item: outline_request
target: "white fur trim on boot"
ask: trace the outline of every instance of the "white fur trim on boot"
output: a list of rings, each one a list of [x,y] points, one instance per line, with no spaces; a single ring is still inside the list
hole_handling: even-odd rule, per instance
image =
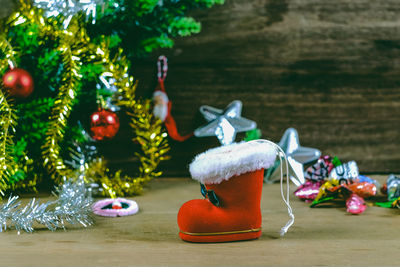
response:
[[[225,180],[229,180],[231,177],[261,169],[266,169],[270,167],[274,164],[276,158],[277,152],[276,148],[270,144],[256,141],[235,143],[230,145],[214,148],[207,151],[196,156],[189,168],[192,178],[204,184],[218,184]]]

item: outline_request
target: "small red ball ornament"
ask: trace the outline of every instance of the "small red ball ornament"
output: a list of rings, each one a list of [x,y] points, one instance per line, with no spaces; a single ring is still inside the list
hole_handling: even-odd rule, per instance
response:
[[[91,128],[92,138],[96,140],[110,139],[114,137],[118,131],[120,125],[118,116],[115,113],[108,110],[101,109],[98,111],[94,112],[91,116]]]
[[[34,85],[33,79],[31,75],[26,70],[18,68],[14,68],[13,70],[7,71],[3,77],[3,81],[4,87],[8,90],[10,95],[12,96],[24,98],[28,97],[33,91]]]

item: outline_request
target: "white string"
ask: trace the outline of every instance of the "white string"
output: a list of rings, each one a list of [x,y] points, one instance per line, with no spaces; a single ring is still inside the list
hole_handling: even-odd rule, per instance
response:
[[[286,205],[288,210],[288,214],[290,218],[289,220],[284,227],[281,228],[280,235],[283,236],[287,233],[288,229],[293,225],[295,217],[294,216],[293,211],[290,205],[289,198],[290,200],[290,189],[289,172],[288,163],[286,155],[281,148],[277,145],[275,145],[279,148],[280,152],[278,154],[280,162],[280,169],[281,175],[280,184],[281,194],[282,198]],[[283,173],[282,160],[282,156],[284,157],[286,165],[286,185],[287,185],[286,190],[287,196],[286,194],[286,199],[284,198],[283,185]]]
[[[290,191],[289,170],[287,157],[285,153],[280,146],[276,144],[271,141],[263,139],[254,140],[254,141],[259,142],[265,142],[272,145],[273,146],[277,149],[277,154],[279,158],[280,162],[280,182],[281,196],[283,200],[287,207],[288,212],[289,220],[284,227],[282,227],[280,231],[280,235],[283,236],[287,233],[288,229],[293,225],[295,218],[293,211],[290,205],[289,198],[290,200]],[[282,156],[285,160],[286,168],[286,198],[285,198],[283,190],[283,167]]]

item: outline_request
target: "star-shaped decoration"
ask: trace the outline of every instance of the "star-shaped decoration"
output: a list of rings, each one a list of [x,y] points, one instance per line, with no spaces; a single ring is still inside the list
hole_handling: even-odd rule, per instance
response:
[[[256,124],[255,122],[241,117],[242,106],[242,102],[238,100],[235,100],[228,105],[224,110],[218,109],[210,106],[204,105],[200,107],[200,111],[204,117],[209,123],[196,129],[193,134],[198,137],[216,136],[222,145],[227,145],[233,143],[235,140],[236,134],[240,132],[245,132],[256,128]]]
[[[320,150],[314,148],[304,147],[300,146],[299,138],[297,130],[293,128],[288,128],[285,132],[278,144],[286,154],[288,160],[290,180],[298,186],[305,183],[304,172],[303,165],[309,163],[318,159],[321,155]],[[280,163],[278,159],[274,165],[266,171],[265,180],[268,182],[273,181],[272,177]]]

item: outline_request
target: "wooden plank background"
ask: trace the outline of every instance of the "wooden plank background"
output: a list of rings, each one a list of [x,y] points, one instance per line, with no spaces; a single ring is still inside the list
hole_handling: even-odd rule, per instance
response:
[[[343,0],[335,1],[313,0],[227,0],[225,5],[202,11],[193,12],[193,16],[202,21],[202,32],[198,35],[178,40],[173,50],[165,52],[169,58],[169,70],[166,86],[169,96],[173,101],[173,113],[182,132],[187,132],[204,123],[198,109],[203,103],[223,109],[232,100],[239,99],[243,101],[243,116],[256,121],[265,138],[278,142],[286,128],[293,127],[299,131],[301,145],[319,148],[324,153],[335,155],[344,160],[356,160],[362,172],[395,172],[400,170],[400,8],[400,2],[395,0],[376,1],[362,0]],[[187,174],[187,164],[196,153],[218,144],[215,138],[194,138],[182,144],[172,143],[172,160],[165,164],[165,175],[170,176]],[[140,91],[149,96],[154,84],[154,63],[156,59],[155,55],[151,59],[134,64],[136,75],[140,80]]]
[[[11,0],[0,0],[0,4],[1,8],[0,9],[0,18],[3,18],[9,15],[12,11],[15,5],[15,3]]]
[[[400,2],[396,0],[341,0],[335,1],[313,0],[227,0],[225,5],[206,10],[195,11],[191,15],[201,21],[203,28],[201,34],[177,40],[173,50],[159,51],[148,58],[133,62],[133,72],[140,81],[138,96],[150,97],[156,83],[155,62],[158,55],[165,52],[169,59],[169,69],[166,86],[170,98],[173,102],[173,114],[182,133],[186,133],[205,123],[198,110],[204,103],[221,109],[236,98],[243,102],[243,116],[256,121],[265,138],[278,142],[286,128],[293,127],[299,131],[301,145],[319,148],[325,154],[336,155],[344,161],[356,159],[362,172],[369,173],[399,172],[400,152],[400,18]],[[188,176],[187,166],[195,155],[218,144],[217,138],[192,138],[184,143],[170,142],[172,159],[160,165],[166,176]],[[114,168],[121,167],[130,172],[136,168],[136,162],[132,155],[137,148],[130,142],[131,131],[125,123],[115,139],[101,145],[101,151],[107,154]],[[127,122],[122,114],[122,122]]]

